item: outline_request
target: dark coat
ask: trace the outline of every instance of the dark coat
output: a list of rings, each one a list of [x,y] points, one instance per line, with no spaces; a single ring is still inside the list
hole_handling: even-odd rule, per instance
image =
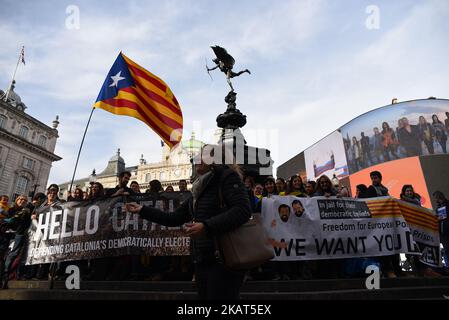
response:
[[[321,191],[316,191],[312,196],[312,197],[325,196],[326,193],[328,193],[332,196],[337,196],[338,193],[336,189],[334,188],[333,188],[329,191],[325,191],[327,192]]]
[[[200,222],[204,223],[207,231],[205,237],[191,240],[191,251],[195,263],[212,263],[216,261],[215,236],[225,233],[238,227],[248,221],[251,216],[251,207],[247,190],[243,182],[235,171],[226,166],[213,167],[213,171],[208,180],[204,182],[202,187],[198,194],[198,199],[193,207],[193,198],[183,202],[181,206],[171,214],[168,214],[152,207],[144,206],[140,212],[140,217],[165,226],[178,226],[191,221]],[[221,190],[225,207],[221,209],[219,191],[219,184],[221,184]]]
[[[388,190],[385,186],[381,185],[381,191],[380,189],[381,194],[379,195],[377,192],[376,188],[372,185],[370,185],[367,190],[366,197],[367,198],[371,198],[383,196],[389,196]]]
[[[122,189],[118,184],[115,188],[108,189],[105,191],[105,195],[106,197],[110,197],[119,190]],[[136,194],[132,189],[128,187],[123,187],[124,191],[129,193],[130,195],[134,195]]]
[[[443,247],[446,243],[446,247],[449,243],[449,218],[445,218],[447,219],[440,220],[439,223],[440,234],[441,242],[443,243]],[[448,213],[449,211],[449,200],[448,200],[444,206],[446,207],[446,213]]]
[[[11,225],[12,229],[16,231],[16,234],[21,235],[25,234],[26,230],[27,231],[31,224],[31,213],[34,209],[35,208],[31,206],[27,206],[23,208],[19,208],[15,207],[10,210],[9,213],[11,216],[12,220]]]

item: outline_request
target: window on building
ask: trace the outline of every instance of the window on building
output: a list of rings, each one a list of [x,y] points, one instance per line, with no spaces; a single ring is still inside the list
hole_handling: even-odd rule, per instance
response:
[[[160,171],[159,178],[159,179],[161,182],[166,180],[166,172],[162,171]]]
[[[6,116],[2,115],[0,115],[0,128],[5,128],[6,126],[6,122],[7,120]]]
[[[19,195],[24,194],[26,194],[27,189],[29,181],[28,178],[24,177],[25,176],[20,176],[18,179],[16,188],[16,192],[15,193]]]
[[[23,160],[23,167],[28,168],[26,169],[32,170],[34,166],[34,160],[30,159],[26,157],[24,157]]]
[[[28,138],[27,137],[29,130],[26,126],[21,126],[19,133],[20,136],[24,138]]]
[[[151,173],[147,173],[145,176],[145,181],[147,182],[151,181]]]
[[[47,139],[45,136],[41,135],[40,137],[39,135],[38,144],[38,145],[45,148],[46,147]]]

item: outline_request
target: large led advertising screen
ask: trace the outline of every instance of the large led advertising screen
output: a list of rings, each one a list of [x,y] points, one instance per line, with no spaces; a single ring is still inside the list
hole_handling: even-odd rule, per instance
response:
[[[309,148],[304,153],[307,176],[308,180],[317,180],[321,175],[325,174],[331,178],[335,174],[337,178],[341,179],[348,176],[348,170],[342,136],[339,131],[335,131]]]
[[[349,172],[351,174],[368,167],[385,162],[409,157],[438,154],[444,154],[448,152],[449,120],[449,100],[426,99],[399,103],[383,107],[361,115],[345,125],[341,128]]]

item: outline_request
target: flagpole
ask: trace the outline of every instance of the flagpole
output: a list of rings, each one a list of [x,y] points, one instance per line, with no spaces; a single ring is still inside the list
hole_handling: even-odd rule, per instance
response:
[[[90,114],[85,130],[83,136],[78,153],[76,162],[71,182],[70,187],[68,190],[68,197],[70,196],[78,164],[82,148],[88,128],[95,108],[93,107]],[[54,287],[54,282],[57,270],[58,262],[53,262],[50,264],[49,273],[50,274],[49,281],[49,288],[51,291]]]
[[[21,52],[20,52],[18,60],[14,71],[12,79],[8,88],[4,96],[4,101],[7,101],[13,83],[15,79],[16,73],[22,57],[22,51],[24,48],[24,46],[22,46]]]
[[[76,162],[73,174],[71,181],[69,190],[68,191],[70,196],[76,172],[80,156],[80,155],[83,145],[88,128],[95,108],[93,107],[90,114],[85,130],[83,136],[78,153]]]

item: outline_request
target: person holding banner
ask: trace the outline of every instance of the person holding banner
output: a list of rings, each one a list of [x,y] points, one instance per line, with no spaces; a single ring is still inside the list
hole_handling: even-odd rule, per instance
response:
[[[47,199],[47,196],[43,193],[37,192],[34,196],[32,200],[32,206],[29,205],[30,208],[32,208],[31,215],[31,221],[37,219],[37,215],[36,214],[35,209],[39,208]],[[38,268],[38,265],[32,265],[28,266],[23,266],[23,272],[21,272],[26,280],[28,280],[32,279],[35,275]],[[23,251],[26,252],[26,250]]]
[[[279,195],[290,195],[300,197],[306,197],[305,190],[302,180],[300,176],[295,175],[290,177],[287,187],[287,190],[284,192],[280,192]]]
[[[406,202],[411,203],[418,206],[421,206],[421,197],[419,194],[415,193],[414,189],[412,185],[406,184],[405,186],[404,184],[401,190],[400,199]]]
[[[187,181],[184,179],[180,179],[178,183],[178,187],[180,192],[189,192],[187,187],[188,187]]]
[[[88,196],[88,200],[94,201],[102,198],[106,196],[105,195],[104,188],[102,184],[98,182],[93,182],[90,188],[90,190]]]
[[[138,182],[136,181],[132,181],[130,185],[130,187],[133,191],[133,192],[137,194],[141,193],[140,188],[140,186]]]
[[[257,197],[259,198],[259,200],[254,211],[257,212],[261,212],[262,210],[262,202],[264,197],[269,198],[272,196],[277,195],[279,194],[276,185],[274,178],[270,176],[270,177],[265,178],[263,191],[261,197]]]
[[[84,195],[83,191],[80,187],[76,187],[74,193],[73,191],[73,196],[71,195],[70,194],[67,198],[68,201],[82,201],[84,197]]]
[[[9,214],[10,218],[4,219],[4,223],[6,223],[15,230],[16,233],[14,239],[14,246],[8,254],[5,261],[4,268],[4,272],[2,275],[2,279],[3,281],[2,286],[3,290],[8,288],[8,284],[10,273],[12,268],[12,264],[19,255],[21,250],[25,244],[26,240],[26,233],[31,223],[31,214],[32,208],[29,207],[27,197],[26,195],[21,195],[17,197],[17,198],[13,207],[10,209]]]
[[[134,193],[134,191],[130,188],[126,186],[128,185],[131,175],[132,174],[128,171],[124,171],[119,174],[119,184],[114,188],[110,189],[106,191],[106,196],[109,197],[113,197],[121,195],[126,196],[135,194]]]
[[[10,208],[8,205],[9,200],[9,196],[5,195],[1,195],[0,198],[0,221],[7,217],[8,216],[8,212]]]
[[[285,192],[286,190],[286,183],[284,179],[279,177],[279,178],[276,179],[276,187],[279,193]]]
[[[387,188],[381,183],[382,181],[382,174],[378,171],[372,171],[371,173],[370,171],[370,176],[372,183],[368,188],[367,193],[370,198],[372,197],[376,197],[389,196],[388,188]]]
[[[316,267],[318,276],[324,278],[337,278],[340,276],[341,266],[340,262],[337,260],[322,260],[316,262]],[[329,197],[336,197],[338,193],[336,189],[334,188],[330,179],[327,175],[323,175],[318,178],[316,187],[316,191],[312,197],[319,197],[323,196],[328,198]]]
[[[384,275],[389,278],[395,278],[402,273],[400,266],[400,254],[385,256],[378,257],[381,264],[381,268]],[[374,198],[379,197],[390,196],[388,188],[382,184],[382,176],[381,172],[377,171],[370,172],[370,176],[372,183],[368,188],[367,193],[367,198]]]
[[[305,185],[305,193],[307,197],[312,197],[315,192],[316,182],[314,181],[307,181]]]
[[[265,197],[269,197],[273,195],[278,195],[278,192],[275,181],[273,177],[267,177],[265,181],[264,182],[264,188],[262,196]]]
[[[356,193],[355,198],[367,198],[368,196],[368,187],[366,185],[362,184],[358,184],[356,187]]]
[[[268,198],[272,197],[270,196],[278,195],[278,191],[276,185],[276,183],[273,177],[267,177],[264,182],[264,186],[262,194],[259,201],[258,202],[255,209],[255,212],[261,212],[263,198],[267,197]]]
[[[437,206],[437,212],[440,223],[440,241],[443,245],[445,253],[447,260],[447,256],[449,253],[449,220],[447,216],[449,209],[449,201],[446,197],[440,190],[433,192],[433,196],[436,202]]]
[[[427,277],[440,277],[441,275],[433,270],[428,266],[422,263],[417,256],[410,255],[406,255],[406,258],[413,268],[414,272]],[[400,196],[401,200],[421,207],[421,196],[415,192],[413,186],[409,184],[405,184],[407,185],[403,185]]]
[[[314,195],[313,194],[314,197],[321,196],[329,197],[332,196],[337,196],[338,192],[337,191],[332,185],[332,183],[329,177],[325,175],[322,175],[317,181],[316,191]]]
[[[141,218],[167,226],[177,226],[185,224],[186,234],[192,238],[191,245],[191,253],[194,260],[196,284],[200,299],[205,300],[227,299],[232,300],[239,299],[240,289],[246,272],[227,269],[222,262],[217,249],[215,237],[235,229],[249,220],[251,216],[251,208],[247,190],[242,180],[242,177],[239,166],[222,164],[222,159],[214,159],[214,149],[222,147],[206,145],[195,161],[195,168],[197,176],[192,188],[192,197],[171,214],[167,214],[155,208],[134,203],[126,204],[127,210],[132,213],[139,213]],[[221,194],[224,199],[221,205],[217,199],[221,199]]]
[[[40,207],[57,207],[61,205],[65,201],[60,199],[58,195],[59,191],[59,186],[55,184],[51,184],[47,190],[47,198],[45,202]],[[44,264],[39,265],[36,277],[40,280],[47,280],[49,276],[53,275],[57,272],[61,273],[61,269],[59,267],[64,266],[60,264],[62,263],[57,263],[57,265],[48,263]],[[50,269],[51,265],[55,267],[51,270]],[[51,271],[51,274],[48,273]],[[38,217],[35,218],[38,219]]]

